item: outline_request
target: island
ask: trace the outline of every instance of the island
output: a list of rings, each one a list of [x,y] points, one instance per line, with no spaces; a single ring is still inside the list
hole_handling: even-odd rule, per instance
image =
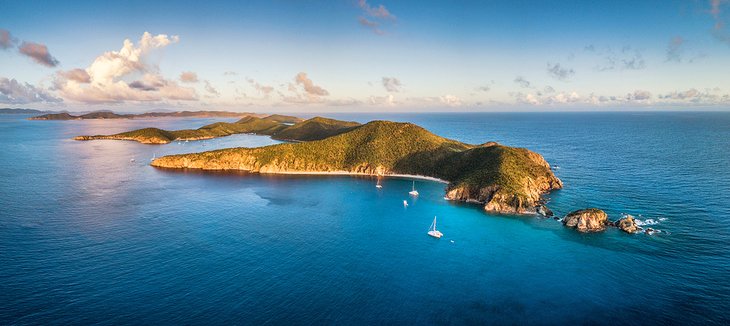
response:
[[[50,111],[43,111],[34,109],[14,108],[0,108],[0,114],[36,114],[53,113]]]
[[[232,170],[246,171],[254,173],[303,174],[339,174],[385,176],[403,175],[436,178],[447,182],[446,199],[479,204],[488,212],[508,214],[533,214],[545,210],[542,196],[553,190],[562,188],[562,182],[553,173],[549,165],[542,156],[526,149],[505,146],[492,142],[476,145],[468,144],[438,136],[415,124],[384,121],[372,121],[363,125],[324,118],[316,118],[298,122],[292,125],[266,118],[246,118],[233,124],[256,125],[256,133],[299,141],[256,148],[231,148],[197,153],[163,156],[152,161],[151,166],[168,169]],[[170,135],[160,134],[161,140],[180,139],[180,135],[174,133]],[[243,127],[235,130],[254,130]]]
[[[170,131],[156,128],[146,128],[110,135],[78,136],[73,139],[83,141],[104,139],[137,141],[146,144],[165,144],[174,141],[184,141],[209,139],[245,133],[270,136],[276,140],[299,141],[310,141],[322,139],[348,131],[360,125],[358,122],[343,121],[319,117],[306,120],[295,117],[275,114],[261,118],[253,116],[245,117],[235,122],[218,122],[195,129],[174,130]]]
[[[77,120],[100,119],[132,119],[155,118],[171,117],[176,118],[237,118],[249,116],[265,116],[265,115],[247,112],[213,111],[187,111],[165,112],[150,112],[138,114],[118,114],[111,111],[103,110],[84,114],[74,115],[67,112],[53,113],[46,114],[29,118],[29,120]]]

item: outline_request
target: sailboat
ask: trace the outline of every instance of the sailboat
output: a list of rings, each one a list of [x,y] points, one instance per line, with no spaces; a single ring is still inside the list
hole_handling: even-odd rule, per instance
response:
[[[412,189],[413,190],[408,193],[413,196],[418,196],[419,194],[417,190],[415,188],[415,181],[413,181]]]
[[[443,236],[442,232],[438,231],[436,228],[436,215],[429,229],[428,234],[428,235],[436,238],[440,238]]]
[[[408,202],[405,200],[403,200],[403,205],[404,207],[408,207]]]
[[[381,183],[380,182],[380,178],[378,178],[377,181],[376,188],[381,189],[382,187]]]

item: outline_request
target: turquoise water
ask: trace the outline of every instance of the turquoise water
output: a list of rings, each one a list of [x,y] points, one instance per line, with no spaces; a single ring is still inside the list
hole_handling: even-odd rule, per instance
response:
[[[605,209],[614,220],[624,212],[659,222],[651,227],[665,231],[654,235],[628,235],[612,229],[600,234],[579,234],[550,219],[488,215],[475,206],[444,201],[443,183],[415,181],[421,197],[409,200],[410,179],[386,179],[378,191],[370,178],[283,176],[161,171],[147,166],[153,156],[236,146],[258,146],[277,143],[267,137],[239,135],[214,140],[153,146],[121,141],[76,142],[69,139],[80,134],[112,133],[150,125],[171,129],[196,127],[214,120],[30,121],[19,115],[0,115],[0,324],[205,324],[216,323],[257,324],[371,324],[375,323],[442,324],[486,323],[499,324],[549,324],[582,323],[613,324],[680,323],[727,324],[730,317],[730,113],[493,113],[487,114],[356,115],[332,114],[328,116],[361,121],[384,119],[415,122],[440,135],[472,143],[491,141],[529,148],[545,155],[565,184],[565,189],[552,194],[550,206],[558,214],[593,205]],[[444,238],[430,238],[425,233],[435,214]]]

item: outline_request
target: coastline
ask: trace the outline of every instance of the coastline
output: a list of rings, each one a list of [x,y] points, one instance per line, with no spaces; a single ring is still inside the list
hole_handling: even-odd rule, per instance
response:
[[[301,175],[328,175],[351,176],[367,176],[376,177],[380,175],[354,172],[340,171],[316,172],[314,171],[308,172],[288,171],[290,172],[254,172],[261,174],[278,174]],[[445,184],[449,184],[450,182],[445,180],[433,177],[425,176],[421,175],[399,174],[385,174],[380,176],[385,177],[400,178],[423,180],[431,181]]]

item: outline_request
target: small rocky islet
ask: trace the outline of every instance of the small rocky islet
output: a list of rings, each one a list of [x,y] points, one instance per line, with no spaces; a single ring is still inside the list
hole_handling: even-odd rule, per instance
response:
[[[661,232],[662,231],[651,228],[644,229],[638,225],[637,220],[631,215],[625,215],[621,218],[613,222],[608,219],[608,215],[603,210],[595,208],[588,208],[570,212],[562,219],[562,223],[567,227],[572,228],[583,233],[600,232],[605,230],[609,227],[615,227],[624,232],[631,234],[639,233],[643,232],[650,235]]]

